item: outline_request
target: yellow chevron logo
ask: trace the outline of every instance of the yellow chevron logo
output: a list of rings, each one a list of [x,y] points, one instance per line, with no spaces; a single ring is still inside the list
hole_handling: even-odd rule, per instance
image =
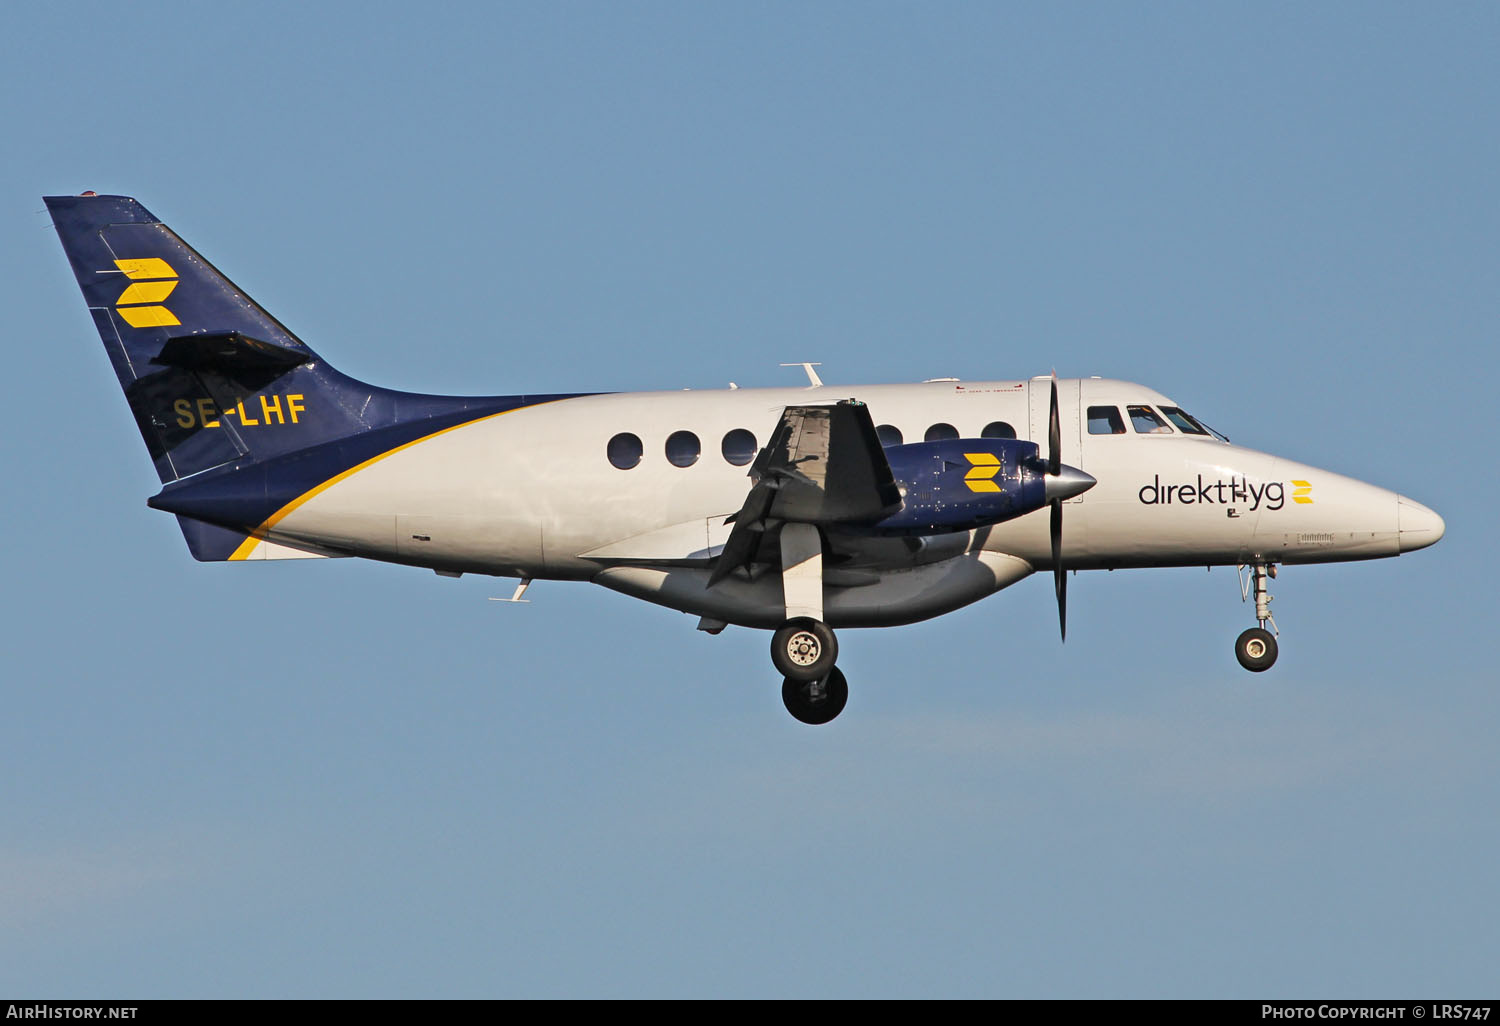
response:
[[[990,453],[965,453],[965,458],[971,463],[971,469],[965,474],[965,485],[973,492],[980,493],[1001,491],[1000,487],[992,480],[1001,469],[1001,463],[998,457]]]
[[[1314,500],[1310,496],[1312,486],[1309,482],[1300,480],[1292,480],[1291,483],[1294,487],[1292,498],[1295,503],[1300,504],[1312,504]]]
[[[133,328],[146,328],[180,325],[180,320],[166,307],[161,305],[178,284],[178,274],[164,259],[146,258],[115,260],[116,266],[131,282],[116,301],[116,312]]]

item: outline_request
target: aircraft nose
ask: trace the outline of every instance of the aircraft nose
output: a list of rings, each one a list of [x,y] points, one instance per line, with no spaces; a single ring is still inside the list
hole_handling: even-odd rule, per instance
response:
[[[1443,519],[1429,508],[1404,496],[1398,495],[1398,517],[1399,551],[1404,553],[1427,547],[1441,539],[1446,531]]]

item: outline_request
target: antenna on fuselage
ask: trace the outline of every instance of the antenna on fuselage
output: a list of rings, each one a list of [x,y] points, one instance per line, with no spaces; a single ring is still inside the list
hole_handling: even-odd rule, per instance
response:
[[[523,597],[531,582],[531,578],[521,578],[515,591],[510,598],[496,597],[491,597],[489,601],[527,604],[530,600]]]
[[[807,374],[810,382],[808,388],[816,388],[823,387],[824,384],[813,368],[821,365],[821,363],[815,362],[794,362],[790,363],[783,363],[779,366],[786,367],[799,366],[803,368]]]

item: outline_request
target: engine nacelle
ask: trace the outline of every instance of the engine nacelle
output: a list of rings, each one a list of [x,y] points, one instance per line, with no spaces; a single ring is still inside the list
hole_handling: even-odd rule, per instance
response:
[[[886,448],[885,453],[903,497],[902,509],[870,526],[873,532],[895,535],[918,535],[967,530],[1012,519],[1047,506],[1048,498],[1046,465],[1035,442],[1011,439],[985,438],[922,442]]]

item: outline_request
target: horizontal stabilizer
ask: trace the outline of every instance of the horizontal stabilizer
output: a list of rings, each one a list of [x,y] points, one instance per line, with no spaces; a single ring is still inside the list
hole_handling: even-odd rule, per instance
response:
[[[236,331],[171,337],[167,339],[158,355],[151,360],[153,364],[190,370],[212,370],[230,377],[246,372],[284,371],[308,362],[311,354],[304,348],[295,348],[254,338]]]

